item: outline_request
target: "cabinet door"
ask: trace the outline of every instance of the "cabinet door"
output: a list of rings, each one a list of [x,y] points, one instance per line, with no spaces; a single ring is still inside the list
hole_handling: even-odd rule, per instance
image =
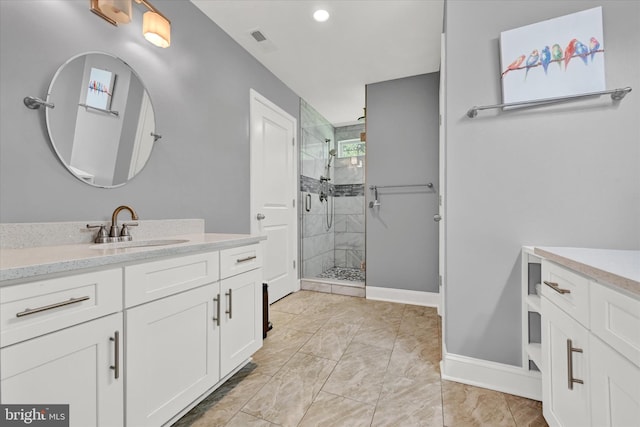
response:
[[[640,425],[640,368],[614,350],[592,334],[590,338],[591,358],[591,382],[592,416],[593,426],[604,427],[635,427]]]
[[[547,299],[543,297],[541,302],[542,308],[542,350],[544,371],[542,376],[543,396],[543,413],[545,418],[550,426],[575,427],[590,427],[589,392],[590,385],[589,370],[589,358],[588,331],[575,320],[570,317]],[[584,383],[575,382],[570,383],[570,379],[576,379]]]
[[[69,425],[73,427],[104,426],[117,426],[123,424],[123,375],[120,362],[122,361],[122,345],[116,345],[115,338],[118,331],[118,339],[122,339],[122,314],[118,313],[11,346],[3,348],[0,352],[1,365],[0,392],[3,404],[69,404]],[[115,378],[115,367],[117,363],[119,370],[119,378]],[[114,354],[117,347],[120,354]]]
[[[214,299],[218,294],[218,284],[215,283],[155,301],[125,311],[126,339],[126,425],[136,427],[161,425],[169,420],[215,384],[219,378],[219,329],[214,328]]]
[[[257,269],[221,281],[221,296],[223,304],[221,332],[221,378],[237,367],[246,360],[262,346],[262,277],[261,270]]]

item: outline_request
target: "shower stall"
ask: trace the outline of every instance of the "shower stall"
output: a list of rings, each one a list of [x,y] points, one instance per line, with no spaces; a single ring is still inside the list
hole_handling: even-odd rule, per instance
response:
[[[301,100],[300,175],[300,210],[299,219],[300,235],[301,285],[303,289],[364,296],[365,276],[364,175],[365,165],[365,143],[360,138],[365,129],[363,124],[335,128],[306,102]]]

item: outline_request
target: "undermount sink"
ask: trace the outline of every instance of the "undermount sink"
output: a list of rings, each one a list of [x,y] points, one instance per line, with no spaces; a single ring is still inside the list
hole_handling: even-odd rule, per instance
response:
[[[167,239],[163,240],[157,240],[135,241],[118,242],[110,243],[97,244],[91,247],[94,249],[117,249],[136,248],[145,247],[164,246],[185,243],[189,242],[189,240],[183,239]]]

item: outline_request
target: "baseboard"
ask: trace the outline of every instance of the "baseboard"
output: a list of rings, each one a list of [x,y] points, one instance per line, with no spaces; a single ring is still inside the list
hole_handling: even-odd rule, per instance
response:
[[[440,294],[438,293],[388,288],[366,286],[366,299],[392,302],[431,307],[439,307],[440,303]]]
[[[539,372],[526,370],[522,368],[504,364],[453,354],[444,353],[441,365],[441,373],[442,379],[449,380],[502,392],[541,401],[542,395],[541,376]]]

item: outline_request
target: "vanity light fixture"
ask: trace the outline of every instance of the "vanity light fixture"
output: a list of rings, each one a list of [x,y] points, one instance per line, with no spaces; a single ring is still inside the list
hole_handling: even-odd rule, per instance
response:
[[[170,46],[170,38],[171,28],[170,21],[163,15],[152,5],[146,0],[135,0],[138,4],[143,4],[149,11],[144,13],[143,18],[143,36],[151,43],[162,48],[166,48]]]
[[[313,18],[318,22],[324,22],[328,20],[330,16],[329,12],[323,9],[317,9],[313,14]]]
[[[152,5],[146,0],[135,0],[136,3],[144,5],[148,10],[143,16],[143,36],[151,43],[159,47],[166,48],[170,46],[171,25],[169,20]],[[132,13],[132,0],[90,0],[90,10],[94,13],[113,25],[126,24],[131,21]]]
[[[94,13],[113,25],[117,26],[118,23],[122,24],[126,24],[131,21],[132,11],[132,7],[131,0],[90,0],[90,10]]]

